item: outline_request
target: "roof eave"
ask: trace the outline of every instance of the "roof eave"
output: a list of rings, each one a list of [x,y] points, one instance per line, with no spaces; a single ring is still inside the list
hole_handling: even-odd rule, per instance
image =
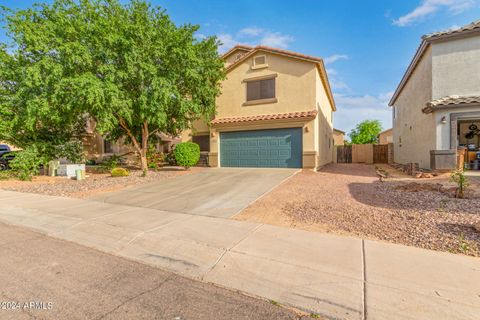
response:
[[[240,45],[236,45],[223,54],[221,56],[222,59],[225,59],[233,53],[238,50],[243,50],[248,52],[254,49],[253,48],[253,47],[245,45],[238,44]]]
[[[437,105],[433,105],[427,104],[427,106],[422,109],[422,113],[428,114],[432,113],[435,111],[440,110],[444,110],[453,108],[472,107],[480,107],[480,103],[459,103],[457,104],[451,104]]]
[[[430,43],[425,38],[421,43],[417,50],[404,75],[392,97],[388,105],[393,106],[404,87],[408,81],[419,62],[422,58]]]

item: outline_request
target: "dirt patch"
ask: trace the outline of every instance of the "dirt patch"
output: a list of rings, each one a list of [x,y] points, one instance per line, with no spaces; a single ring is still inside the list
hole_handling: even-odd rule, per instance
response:
[[[172,167],[163,169],[156,171],[150,171],[146,177],[142,177],[142,172],[139,170],[131,170],[129,177],[111,177],[111,174],[90,172],[85,180],[78,181],[62,177],[57,177],[37,176],[31,181],[8,180],[0,181],[0,189],[12,191],[43,194],[57,196],[65,196],[79,198],[86,198],[103,193],[117,191],[130,186],[148,183],[180,175],[190,174],[205,169],[194,167],[187,171],[180,168]]]
[[[453,199],[451,191],[452,187],[447,178],[431,180],[427,183],[414,182],[415,178],[388,179],[381,183],[373,166],[358,164],[339,164],[328,166],[318,173],[302,171],[247,208],[235,218],[239,220],[248,220],[316,231],[340,233],[431,249],[480,256],[480,234],[473,226],[480,221],[480,199],[473,197],[466,199]]]

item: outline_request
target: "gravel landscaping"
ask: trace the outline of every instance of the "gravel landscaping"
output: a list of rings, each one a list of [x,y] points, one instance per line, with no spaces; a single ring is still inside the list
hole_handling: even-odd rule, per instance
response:
[[[197,172],[203,168],[194,167],[187,171],[182,168],[174,167],[166,167],[156,171],[150,171],[146,177],[142,177],[142,170],[131,170],[129,176],[125,177],[113,177],[108,173],[99,173],[89,172],[85,180],[78,181],[62,177],[52,177],[42,176],[34,177],[33,181],[29,182],[14,180],[8,180],[0,181],[0,189],[21,192],[35,193],[58,196],[65,196],[79,198],[86,198],[106,192],[117,191],[129,186],[148,183],[176,176]]]
[[[470,192],[467,199],[457,199],[453,197],[454,187],[448,180],[448,175],[432,179],[416,179],[404,176],[400,178],[392,177],[380,182],[373,165],[353,164],[336,164],[327,166],[319,172],[303,171],[296,175],[250,206],[235,218],[241,220],[248,220],[293,227],[314,231],[331,232],[387,241],[429,249],[480,256],[480,231],[475,230],[474,225],[480,223],[480,200],[478,193]],[[472,181],[472,188],[478,188],[477,181]]]

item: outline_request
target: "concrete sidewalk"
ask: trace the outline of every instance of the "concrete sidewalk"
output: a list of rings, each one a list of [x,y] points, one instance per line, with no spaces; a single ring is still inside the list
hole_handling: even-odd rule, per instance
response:
[[[26,226],[53,236],[171,270],[177,273],[272,300],[332,319],[478,319],[480,312],[480,259],[346,237],[342,237],[219,218],[179,213],[75,199],[0,191],[0,220],[17,225]]]

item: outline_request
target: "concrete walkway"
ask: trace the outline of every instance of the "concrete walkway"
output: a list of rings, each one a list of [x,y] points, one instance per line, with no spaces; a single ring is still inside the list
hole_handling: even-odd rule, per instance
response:
[[[478,319],[480,312],[480,259],[346,237],[342,237],[219,218],[66,198],[0,191],[0,220],[17,225],[26,226],[53,236],[171,270],[177,273],[272,300],[332,319]]]

